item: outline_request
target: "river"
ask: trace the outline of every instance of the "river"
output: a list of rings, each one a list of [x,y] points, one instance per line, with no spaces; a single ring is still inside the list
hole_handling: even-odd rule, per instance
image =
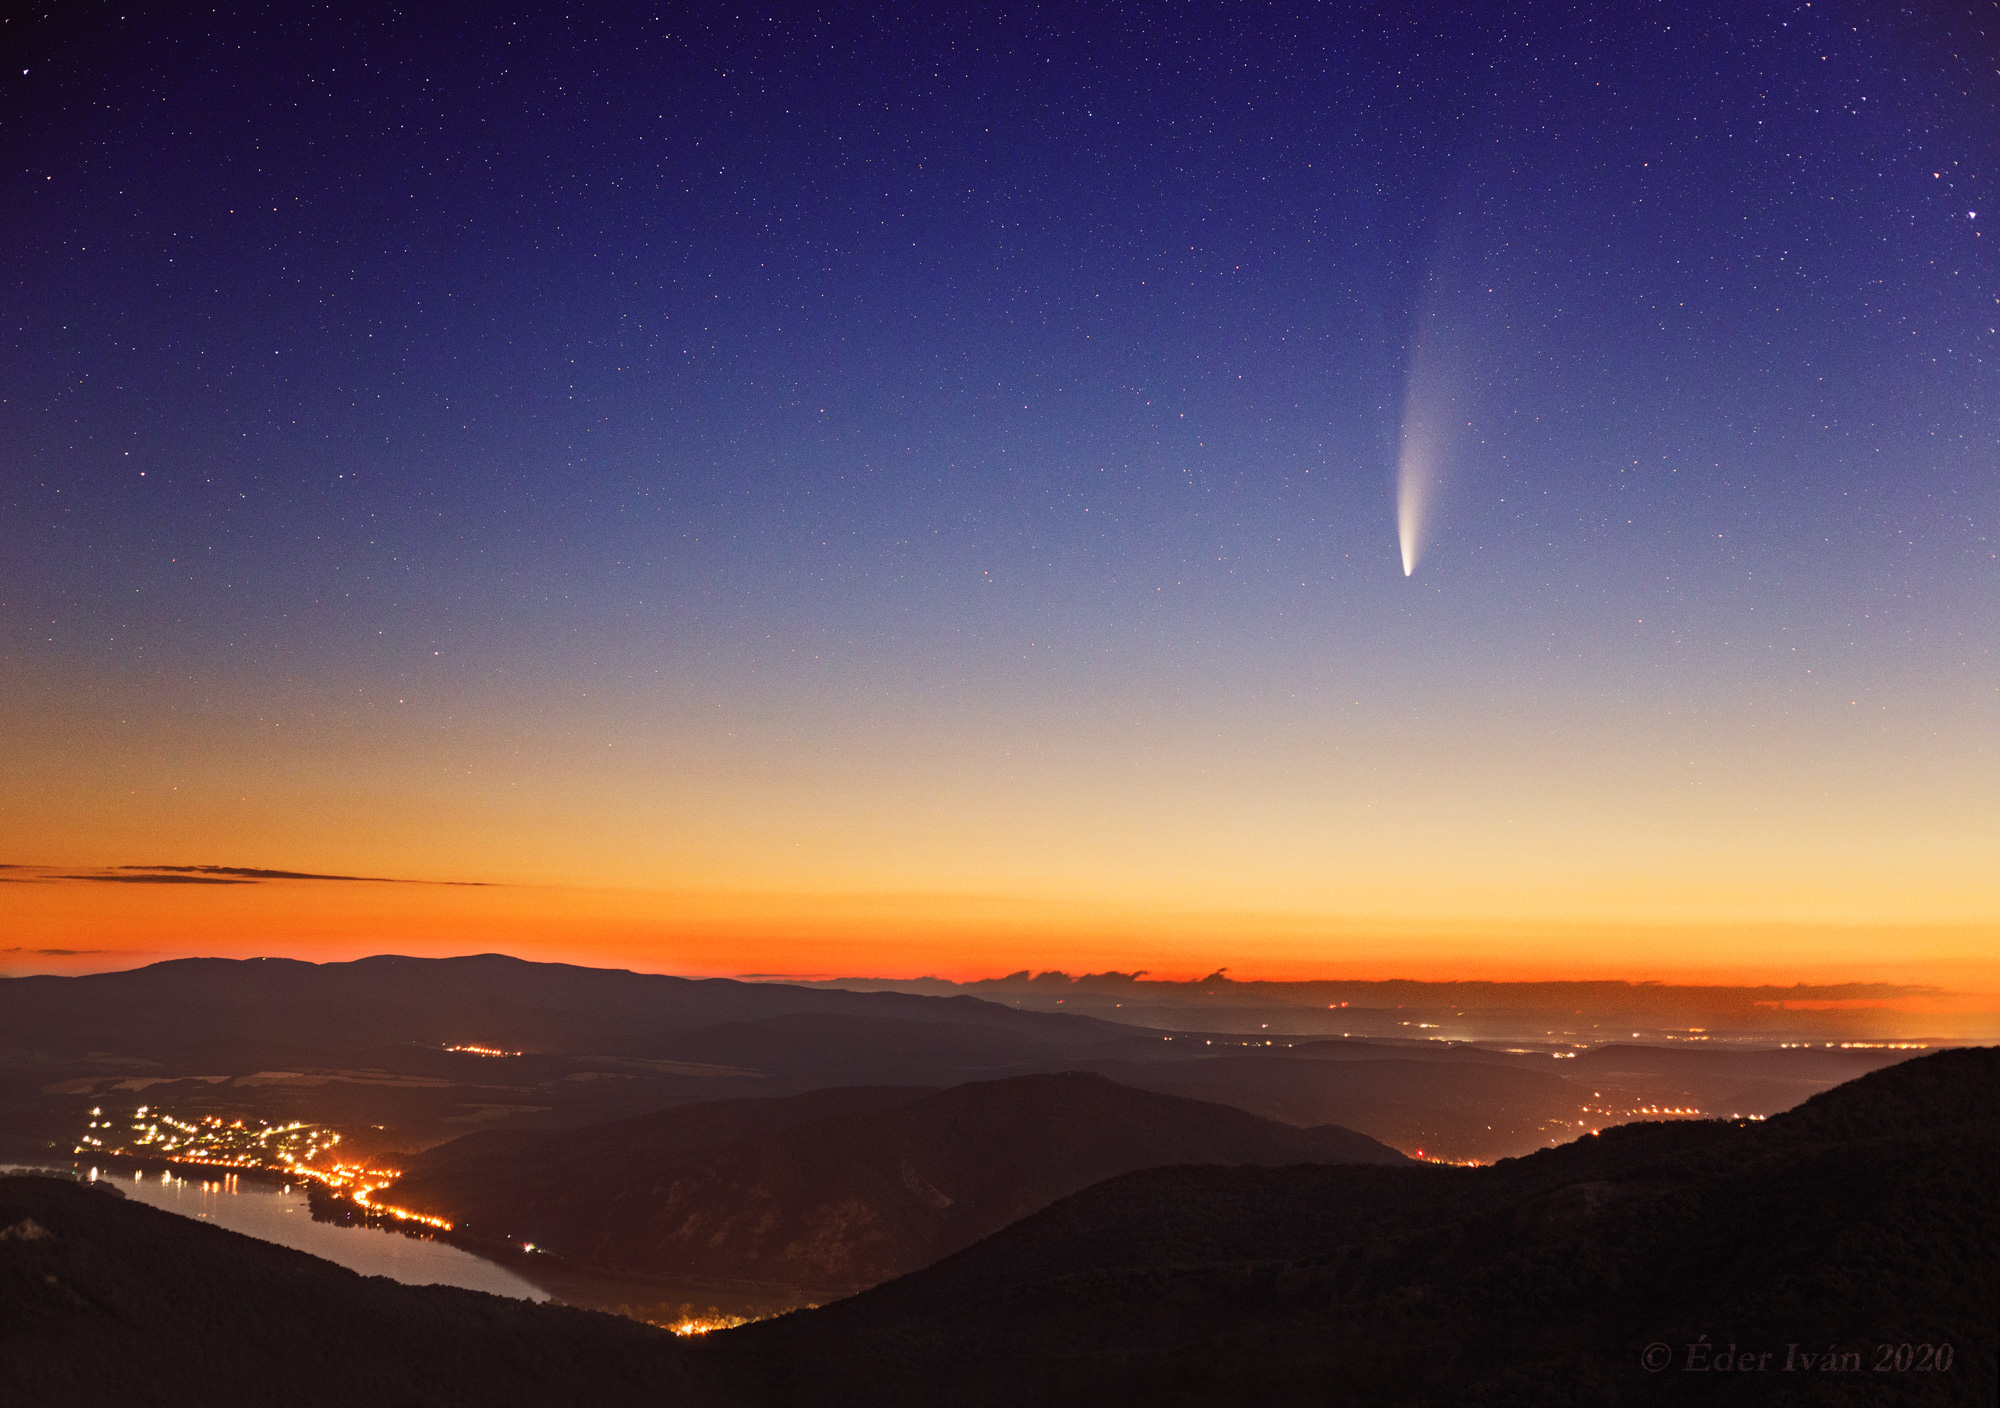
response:
[[[533,1301],[550,1300],[550,1294],[506,1267],[446,1243],[374,1227],[313,1221],[303,1184],[285,1185],[221,1175],[207,1179],[156,1172],[137,1174],[102,1168],[79,1170],[85,1178],[106,1181],[135,1201],[308,1253],[364,1274],[387,1277],[410,1285],[441,1284]]]

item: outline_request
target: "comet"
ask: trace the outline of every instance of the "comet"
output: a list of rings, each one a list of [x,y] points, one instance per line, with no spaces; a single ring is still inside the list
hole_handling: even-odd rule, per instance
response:
[[[1402,565],[1406,577],[1412,576],[1427,546],[1452,427],[1461,419],[1456,403],[1442,388],[1447,378],[1439,374],[1434,353],[1420,343],[1413,361],[1404,401],[1396,473],[1396,512]]]
[[[1434,485],[1436,450],[1435,439],[1422,419],[1406,404],[1397,467],[1397,522],[1402,564],[1406,578],[1412,576],[1424,545],[1424,531]]]
[[[1396,514],[1402,565],[1406,578],[1412,576],[1431,542],[1446,465],[1462,439],[1468,419],[1459,395],[1468,387],[1466,330],[1461,319],[1440,318],[1438,308],[1445,301],[1435,279],[1413,337],[1403,401],[1396,469]]]

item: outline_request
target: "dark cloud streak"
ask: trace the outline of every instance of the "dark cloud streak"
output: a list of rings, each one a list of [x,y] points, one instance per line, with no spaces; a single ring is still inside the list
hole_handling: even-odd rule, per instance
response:
[[[88,881],[102,883],[158,884],[248,885],[255,881],[198,875],[172,874],[70,874],[53,877],[62,880]]]
[[[212,865],[121,865],[100,873],[54,875],[53,879],[142,884],[253,884],[270,880],[325,881],[347,883],[413,885],[446,885],[466,887],[488,887],[491,882],[463,881],[442,881],[302,872],[266,868]]]
[[[389,878],[315,873],[246,867],[203,865],[128,865],[117,867],[121,871],[155,872],[165,874],[238,877],[249,880],[276,879],[342,881],[366,883],[424,883]]]

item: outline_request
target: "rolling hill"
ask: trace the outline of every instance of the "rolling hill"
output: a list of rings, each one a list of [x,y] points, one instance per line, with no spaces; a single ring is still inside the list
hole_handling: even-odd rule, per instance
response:
[[[682,1106],[621,1123],[554,1134],[497,1131],[467,1136],[417,1157],[386,1199],[451,1218],[464,1235],[535,1245],[585,1263],[668,1275],[764,1283],[839,1293],[919,1268],[1083,1187],[1122,1172],[1164,1164],[1407,1163],[1392,1149],[1342,1128],[1294,1128],[1223,1106],[1134,1089],[1074,1072],[970,1083],[948,1089],[840,1088],[791,1097]]]
[[[185,959],[119,972],[71,977],[26,977],[0,981],[0,1026],[9,1032],[9,1046],[60,1052],[132,1052],[151,1060],[211,1063],[249,1049],[279,1063],[349,1059],[359,1051],[469,1043],[510,1050],[600,1053],[640,1057],[665,1057],[677,1036],[702,1028],[799,1012],[984,1026],[1062,1045],[1087,1032],[1119,1034],[1117,1026],[1091,1019],[1027,1012],[974,998],[870,993],[722,979],[696,979],[527,961],[491,954],[437,960],[385,955],[343,963],[318,964],[286,959]]]
[[[818,1405],[1414,1405],[1991,1404],[2000,1385],[2000,1051],[1943,1052],[1862,1077],[1765,1123],[1707,1121],[1633,1125],[1497,1166],[1169,1166],[1122,1174],[1061,1200],[923,1269],[836,1304],[684,1343],[612,1317],[359,1277],[324,1262],[54,1179],[0,1178],[0,1400],[48,1405],[468,1404],[652,1404],[683,1408],[813,1408]],[[705,1135],[690,1120],[683,1145],[790,1127],[775,1101],[761,1115],[714,1108]],[[891,1116],[944,1094],[855,1092],[837,1121]]]
[[[757,1402],[796,1407],[851,1403],[1268,1405],[1782,1403],[1991,1404],[2000,1379],[2000,1051],[1946,1051],[1862,1077],[1765,1123],[1709,1121],[1632,1125],[1493,1167],[1160,1168],[1118,1177],[1064,1200],[929,1268],[835,1305],[734,1331],[705,1346],[754,1384]]]
[[[1231,1105],[1271,1118],[1302,1126],[1329,1123],[1360,1130],[1406,1152],[1436,1159],[1489,1161],[1575,1138],[1587,1125],[1593,1092],[1547,1070],[1548,1061],[1533,1067],[1484,1059],[1338,1059],[1268,1055],[1230,1055],[1170,1063],[1098,1063],[1093,1067],[1116,1079],[1142,1088]]]
[[[700,1370],[666,1333],[617,1317],[434,1286],[414,1287],[354,1273],[325,1261],[55,1178],[0,1177],[0,1402],[47,1408],[93,1408],[112,1403],[144,1408],[216,1408],[283,1403],[312,1408],[368,1404],[484,1408],[499,1404],[652,1405],[713,1402],[699,1384]]]
[[[774,1095],[839,1084],[950,1084],[1147,1049],[1144,1037],[1090,1018],[1024,1012],[973,998],[851,992],[729,980],[694,980],[485,956],[433,960],[386,956],[330,965],[275,959],[176,961],[119,973],[0,980],[0,1154],[37,1158],[67,1153],[89,1107],[160,1104],[185,1117],[296,1119],[345,1127],[355,1147],[408,1150],[438,1143],[478,1126],[557,1126],[605,1121],[669,1105],[739,1095]],[[520,1054],[488,1059],[453,1046]]]

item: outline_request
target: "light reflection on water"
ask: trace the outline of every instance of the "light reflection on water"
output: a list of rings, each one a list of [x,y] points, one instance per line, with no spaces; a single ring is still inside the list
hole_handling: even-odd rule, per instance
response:
[[[211,1178],[167,1176],[158,1171],[139,1174],[99,1165],[96,1176],[138,1202],[321,1257],[365,1275],[380,1275],[408,1284],[442,1284],[538,1302],[549,1301],[616,1314],[668,1327],[694,1322],[725,1324],[760,1319],[817,1302],[822,1297],[774,1288],[736,1290],[573,1269],[559,1263],[529,1268],[533,1281],[507,1267],[447,1243],[417,1238],[384,1228],[313,1220],[303,1185],[284,1186],[220,1173]],[[0,1165],[0,1172],[34,1171],[23,1165]],[[75,1172],[88,1180],[91,1167],[81,1163]]]
[[[451,1245],[380,1228],[313,1221],[303,1185],[282,1186],[224,1176],[209,1180],[102,1170],[98,1173],[133,1200],[318,1256],[365,1275],[380,1275],[408,1284],[441,1284],[533,1301],[550,1300],[550,1294],[505,1267]]]

